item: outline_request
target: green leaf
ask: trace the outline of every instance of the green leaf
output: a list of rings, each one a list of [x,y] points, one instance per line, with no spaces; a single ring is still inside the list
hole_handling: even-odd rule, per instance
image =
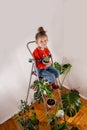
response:
[[[59,125],[58,130],[66,130],[67,126],[67,124],[65,123],[63,123]]]
[[[75,91],[70,91],[70,92],[63,95],[62,96],[63,107],[65,112],[69,117],[73,117],[79,110],[80,109],[82,104],[80,100],[79,99],[79,94]]]
[[[54,69],[55,67],[58,71],[59,69],[60,75],[61,73],[62,66],[57,62],[54,62]]]
[[[61,74],[63,74],[70,70],[71,66],[72,68],[71,64],[65,64],[63,65],[62,65],[61,69],[62,67],[61,71]]]

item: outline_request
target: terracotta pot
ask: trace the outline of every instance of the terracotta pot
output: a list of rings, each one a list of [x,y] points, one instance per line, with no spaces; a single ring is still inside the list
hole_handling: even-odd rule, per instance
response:
[[[52,108],[55,107],[56,101],[54,99],[50,98],[47,100],[47,104],[48,108]]]

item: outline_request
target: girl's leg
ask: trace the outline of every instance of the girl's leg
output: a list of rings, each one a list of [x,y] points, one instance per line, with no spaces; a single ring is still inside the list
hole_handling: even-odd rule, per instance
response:
[[[51,67],[46,68],[46,70],[55,75],[55,78],[58,78],[60,74],[58,70],[54,68],[52,67],[54,66],[49,66]]]
[[[40,72],[41,77],[45,78],[49,83],[53,83],[55,80],[55,75],[54,74],[50,72],[45,69],[43,70],[41,71],[43,72]]]
[[[51,66],[46,69],[47,70],[53,74],[55,75],[55,79],[53,85],[54,88],[58,88],[59,86],[58,78],[60,74],[59,71],[54,68],[52,67],[54,66]]]

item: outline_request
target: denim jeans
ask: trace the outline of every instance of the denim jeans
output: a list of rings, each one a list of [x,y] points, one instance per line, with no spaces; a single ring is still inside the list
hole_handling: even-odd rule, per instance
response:
[[[53,83],[56,78],[59,77],[59,73],[60,74],[58,70],[57,70],[52,66],[50,66],[45,69],[38,69],[38,73],[39,77],[45,78],[49,83]]]

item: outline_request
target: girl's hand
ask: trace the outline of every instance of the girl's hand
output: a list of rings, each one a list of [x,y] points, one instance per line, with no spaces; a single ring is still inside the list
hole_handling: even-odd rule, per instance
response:
[[[49,63],[46,63],[46,67],[48,67],[52,65],[52,61],[49,61]]]

